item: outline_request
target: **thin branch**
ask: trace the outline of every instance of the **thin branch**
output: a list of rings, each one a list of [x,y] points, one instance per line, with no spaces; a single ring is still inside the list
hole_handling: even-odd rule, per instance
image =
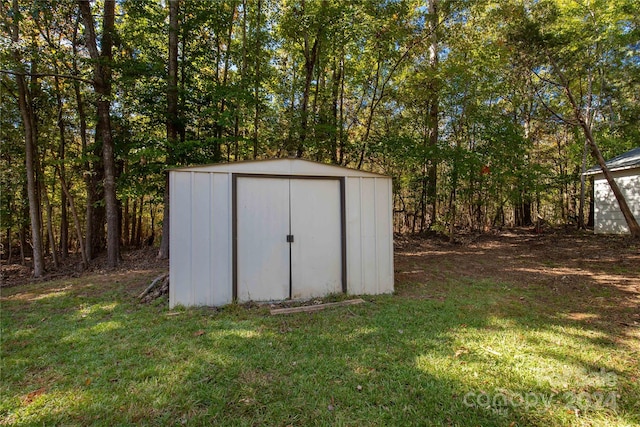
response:
[[[59,74],[53,73],[26,73],[9,70],[0,69],[0,73],[19,76],[40,77],[55,77],[80,81],[88,84],[92,85],[95,83],[92,81],[81,77],[70,75]]]
[[[563,87],[562,84],[546,78],[544,77],[543,77],[534,70],[532,68],[531,72],[542,81],[558,87]]]
[[[17,94],[11,90],[11,89],[7,84],[5,80],[3,79],[1,82],[3,87],[7,93],[17,100],[18,98],[18,94]]]
[[[539,89],[534,85],[535,94],[542,104],[546,110],[552,114],[557,119],[562,123],[563,123],[575,126],[579,125],[579,123],[575,121],[566,118],[562,116],[558,113],[546,103]]]

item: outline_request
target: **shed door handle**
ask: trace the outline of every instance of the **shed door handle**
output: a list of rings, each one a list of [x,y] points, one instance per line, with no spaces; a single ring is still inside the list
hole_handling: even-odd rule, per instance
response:
[[[294,236],[292,235],[287,235],[286,237],[286,241],[289,243],[293,243],[294,241]]]

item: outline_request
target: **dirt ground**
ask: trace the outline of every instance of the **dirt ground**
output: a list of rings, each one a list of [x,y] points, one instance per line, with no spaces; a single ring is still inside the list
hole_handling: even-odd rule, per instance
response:
[[[29,265],[12,264],[8,265],[3,262],[0,268],[0,284],[1,288],[24,285],[30,283],[42,282],[91,274],[103,274],[111,272],[118,273],[125,273],[129,271],[142,271],[168,268],[169,264],[168,260],[160,260],[156,258],[157,248],[147,247],[141,249],[125,250],[121,253],[122,261],[120,266],[113,271],[106,266],[106,254],[102,254],[97,258],[91,261],[89,268],[83,271],[81,267],[81,259],[79,255],[72,254],[66,260],[61,260],[58,268],[53,267],[50,258],[45,261],[47,271],[44,276],[38,279],[34,279]]]
[[[439,285],[454,279],[488,280],[507,284],[511,287],[534,288],[545,297],[537,303],[553,306],[565,305],[577,321],[592,314],[585,313],[587,307],[607,313],[606,321],[613,321],[625,326],[640,327],[640,242],[625,236],[605,236],[584,232],[549,230],[541,234],[537,234],[527,229],[514,229],[492,234],[458,236],[454,244],[444,237],[430,236],[419,238],[395,237],[395,264],[396,290],[401,295],[442,299],[446,297],[446,292],[438,292]],[[425,293],[425,286],[411,286],[416,283],[425,284],[429,288]]]

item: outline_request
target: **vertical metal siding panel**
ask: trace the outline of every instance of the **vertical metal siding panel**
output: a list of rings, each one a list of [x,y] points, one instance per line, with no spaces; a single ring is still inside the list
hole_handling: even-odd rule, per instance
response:
[[[367,293],[367,287],[365,274],[365,270],[367,261],[365,257],[365,243],[364,239],[365,233],[364,228],[363,207],[364,203],[363,198],[363,178],[361,177],[358,181],[359,188],[358,192],[359,196],[358,203],[359,232],[359,250],[360,268],[360,289],[359,294]]]
[[[361,228],[362,232],[361,237],[362,252],[363,272],[363,293],[370,294],[377,294],[377,271],[376,261],[377,257],[376,248],[375,199],[374,178],[361,178]]]
[[[634,176],[632,179],[633,181],[631,185],[632,190],[632,194],[636,194],[635,195],[633,203],[634,209],[633,207],[634,216],[638,222],[640,222],[640,171],[638,171],[639,174]]]
[[[175,286],[171,283],[178,283],[179,274],[178,270],[179,266],[178,263],[174,264],[175,257],[170,257],[169,282],[170,283],[169,290],[169,307],[172,308],[176,305],[175,298]],[[169,172],[169,195],[174,194],[175,188],[175,178],[177,173],[173,172]],[[172,216],[170,214],[170,234],[174,227],[173,223],[175,222],[171,220]],[[172,212],[174,208],[171,205],[171,200],[170,202],[170,211]],[[172,238],[170,238],[170,244],[173,245]],[[170,251],[171,251],[172,247],[170,245]]]
[[[633,175],[636,171],[630,170],[628,171],[619,172],[615,174],[615,180],[624,196],[627,204],[637,221],[640,217],[640,175]],[[616,232],[619,233],[629,233],[629,228],[616,200],[616,206],[618,207],[617,216],[617,222],[618,226]]]
[[[619,178],[620,186],[629,207],[637,221],[640,221],[640,174],[639,176],[640,171],[629,171],[630,175],[621,177]]]
[[[347,289],[350,294],[363,294],[362,278],[361,227],[360,215],[361,209],[360,201],[361,199],[360,190],[360,177],[348,177],[345,185],[346,197],[347,237],[347,261],[348,265],[347,270]]]
[[[217,174],[212,174],[213,186],[212,213],[213,229],[211,247],[212,295],[211,305],[217,306],[232,303],[231,250],[231,189],[230,191],[231,178],[230,174]]]
[[[190,222],[191,218],[190,208],[191,204],[191,173],[186,172],[173,172],[173,184],[170,189],[170,286],[172,297],[170,304],[171,308],[177,305],[190,305],[189,297],[191,285],[191,226]]]
[[[332,293],[339,293],[342,289],[342,272],[340,188],[340,181],[336,180],[302,179],[290,179],[290,232],[294,237],[294,242],[290,245],[292,274],[292,299],[319,297]]]
[[[388,215],[389,221],[389,241],[387,242],[389,250],[389,260],[388,260],[390,268],[389,269],[390,274],[388,291],[393,293],[395,286],[395,273],[394,264],[395,260],[394,255],[394,208],[393,189],[393,185],[392,178],[388,178],[387,183],[387,193],[389,202],[387,208]]]
[[[210,233],[210,238],[208,243],[210,260],[209,261],[209,270],[208,274],[209,278],[205,305],[210,306],[214,305],[213,299],[214,289],[214,279],[216,275],[216,270],[214,265],[215,255],[215,236],[214,234],[217,230],[219,226],[214,220],[215,211],[214,208],[214,199],[217,195],[217,194],[214,188],[214,181],[215,173],[208,173],[209,183],[209,211]]]
[[[384,178],[375,178],[376,202],[375,210],[376,212],[376,238],[377,258],[378,284],[377,293],[387,293],[393,291],[393,240],[391,211],[391,195],[389,194],[390,186],[390,179]]]
[[[379,257],[380,253],[379,242],[379,223],[380,219],[378,209],[378,178],[373,178],[373,204],[372,208],[374,217],[373,221],[374,223],[374,234],[375,262],[374,266],[375,276],[375,294],[380,294],[380,261]]]
[[[290,266],[289,247],[285,237],[289,234],[289,179],[241,177],[237,181],[237,244],[238,256],[237,263],[238,301],[263,301],[285,299],[289,296],[289,271]]]
[[[595,233],[628,233],[629,230],[618,203],[607,181],[602,177],[594,179],[594,189]],[[614,178],[625,198],[636,219],[640,221],[640,175],[631,176],[631,171],[614,173]],[[625,176],[625,173],[630,174]]]
[[[211,203],[210,173],[194,173],[192,176],[192,197],[191,201],[192,227],[192,254],[191,258],[192,274],[192,288],[191,303],[194,305],[207,305],[208,299],[210,284],[210,265],[211,261],[210,250],[210,242],[212,238],[211,215],[210,207]]]
[[[594,233],[602,233],[604,232],[602,228],[604,223],[601,217],[602,213],[601,209],[605,202],[602,192],[603,192],[602,185],[602,179],[597,179],[597,177],[594,181]]]

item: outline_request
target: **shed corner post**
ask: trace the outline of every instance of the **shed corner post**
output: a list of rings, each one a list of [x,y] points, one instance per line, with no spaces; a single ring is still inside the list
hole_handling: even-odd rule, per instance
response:
[[[237,281],[238,273],[238,265],[237,254],[238,254],[237,241],[237,174],[233,173],[231,175],[232,184],[231,193],[232,203],[231,202],[232,215],[232,301],[233,303],[237,302],[238,296],[238,285]]]
[[[347,233],[346,226],[347,228],[346,213],[346,177],[342,176],[339,181],[340,183],[340,195],[341,217],[341,246],[342,274],[342,292],[346,295],[348,291],[347,276]]]

